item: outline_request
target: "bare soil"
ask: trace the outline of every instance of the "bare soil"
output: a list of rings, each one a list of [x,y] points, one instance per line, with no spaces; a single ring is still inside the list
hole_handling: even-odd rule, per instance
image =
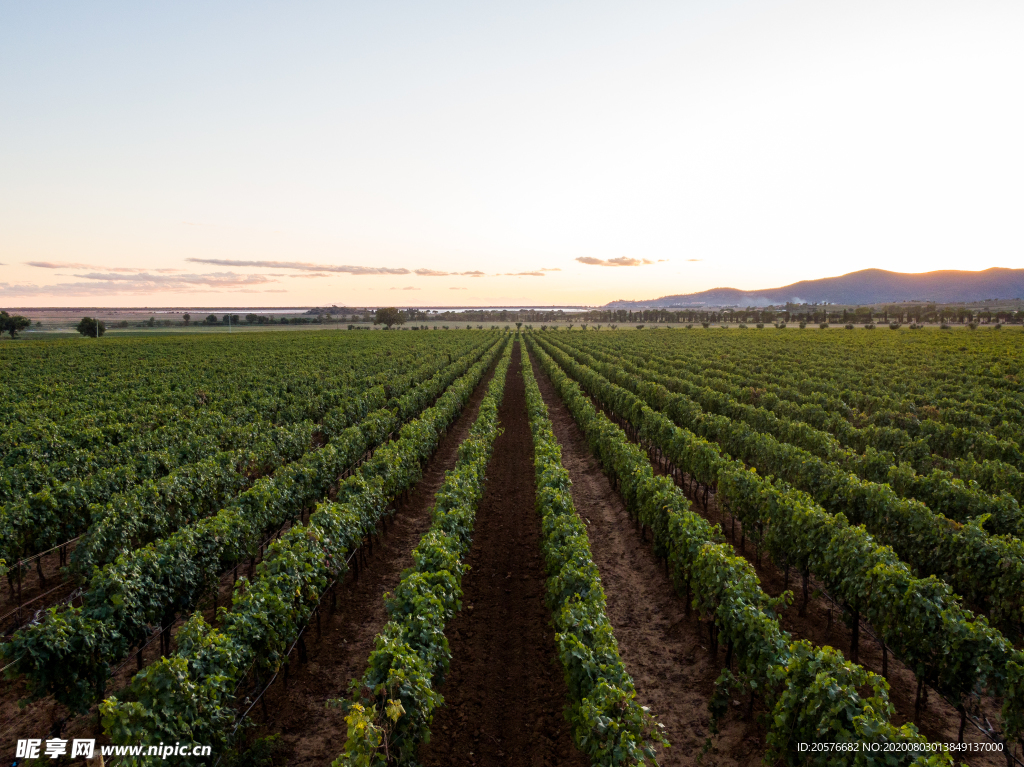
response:
[[[344,715],[340,709],[326,706],[329,700],[349,697],[349,683],[363,675],[375,638],[388,620],[382,596],[397,587],[403,570],[412,565],[411,552],[429,526],[434,495],[444,481],[445,472],[453,468],[457,459],[457,448],[468,434],[493,374],[493,367],[477,387],[462,413],[444,436],[437,450],[424,467],[423,476],[405,501],[399,504],[384,534],[374,542],[372,554],[366,557],[357,576],[354,569],[345,582],[336,586],[336,607],[332,613],[324,609],[319,638],[315,630],[310,631],[306,642],[308,661],[303,665],[292,655],[287,686],[281,676],[266,694],[268,719],[262,719],[261,707],[254,708],[252,714],[260,723],[250,737],[279,733],[287,750],[289,765],[321,765],[329,763],[342,751],[347,736]]]
[[[488,468],[487,488],[477,512],[473,543],[467,560],[472,569],[463,578],[463,609],[449,625],[448,635],[452,654],[449,676],[439,689],[446,699],[445,706],[435,713],[431,742],[421,747],[420,757],[425,767],[448,767],[452,765],[507,765],[511,767],[543,767],[565,765],[582,767],[588,763],[571,742],[570,728],[563,715],[567,692],[555,647],[549,612],[544,602],[546,576],[541,555],[540,519],[535,509],[532,437],[529,429],[519,350],[515,347],[499,417],[504,431],[497,439]]]
[[[587,524],[592,556],[599,569],[607,600],[607,614],[612,624],[624,664],[633,679],[641,704],[649,706],[657,721],[663,724],[670,748],[659,750],[658,763],[666,767],[695,764],[709,737],[712,745],[700,764],[709,766],[760,765],[764,750],[764,731],[755,718],[746,718],[746,701],[735,707],[720,723],[720,734],[710,736],[707,704],[725,660],[710,654],[708,636],[695,615],[686,618],[685,607],[653,553],[649,542],[643,542],[624,504],[589,449],[587,441],[539,365],[533,367],[562,451],[562,461],[571,476],[574,505]]]
[[[53,550],[35,559],[22,571],[20,589],[17,576],[6,578],[0,584],[0,633],[4,637],[10,636],[21,626],[33,620],[34,616],[49,607],[69,597],[77,589],[74,580],[67,577],[60,562],[59,551]],[[68,562],[76,544],[72,543],[67,548]],[[42,580],[39,576],[40,571],[44,574]]]

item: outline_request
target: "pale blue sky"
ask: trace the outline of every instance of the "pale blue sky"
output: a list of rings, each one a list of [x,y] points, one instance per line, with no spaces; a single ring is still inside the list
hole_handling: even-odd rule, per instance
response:
[[[0,17],[0,305],[379,304],[595,303],[700,290],[721,284],[752,289],[872,267],[909,271],[1024,266],[1024,99],[1024,4],[1017,2],[817,2],[459,4],[455,3],[3,3]]]

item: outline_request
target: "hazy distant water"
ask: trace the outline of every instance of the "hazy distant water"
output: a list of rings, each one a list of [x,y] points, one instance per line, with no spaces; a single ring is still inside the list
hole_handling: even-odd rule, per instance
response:
[[[243,315],[248,313],[259,314],[301,314],[307,311],[309,307],[304,308],[265,308],[261,309],[247,308],[227,308],[215,309],[203,308],[163,310],[123,310],[126,311],[137,311],[137,313],[166,314],[177,314],[201,312],[208,314],[234,314]]]
[[[419,310],[424,311],[435,311],[442,312],[446,311],[457,312],[477,311],[481,310],[517,312],[521,310],[531,310],[547,312],[556,311],[560,310],[567,313],[582,312],[589,311],[594,307],[569,307],[547,306],[513,307],[493,307],[488,306],[484,307],[414,307]]]
[[[200,312],[218,314],[235,314],[242,315],[250,313],[257,314],[302,314],[314,307],[299,307],[297,308],[229,308],[211,309],[207,308],[191,309],[175,309],[137,310],[144,312],[148,311],[153,314],[176,314]],[[589,311],[591,307],[562,307],[554,306],[518,307],[410,307],[420,311],[457,312],[477,311],[481,310],[518,312],[522,309],[542,311],[562,311],[566,313],[571,313]],[[347,312],[363,310],[346,308]]]

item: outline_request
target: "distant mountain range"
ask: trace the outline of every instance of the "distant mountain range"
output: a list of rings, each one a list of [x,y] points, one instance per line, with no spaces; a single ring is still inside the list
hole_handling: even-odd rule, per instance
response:
[[[867,269],[835,277],[802,281],[778,288],[748,291],[731,288],[716,288],[696,293],[666,296],[646,301],[613,301],[605,308],[620,309],[659,308],[698,306],[762,306],[795,303],[822,303],[856,305],[905,302],[915,300],[939,303],[963,303],[987,300],[1024,298],[1024,269],[991,268],[979,272],[948,270],[919,273],[900,273],[877,269]]]

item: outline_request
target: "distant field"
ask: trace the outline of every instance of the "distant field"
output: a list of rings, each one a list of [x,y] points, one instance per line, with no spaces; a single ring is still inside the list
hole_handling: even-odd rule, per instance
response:
[[[142,337],[189,334],[217,335],[301,331],[384,331],[385,327],[369,322],[337,322],[259,325],[242,323],[237,325],[192,323],[186,326],[178,321],[174,324],[146,326],[140,321],[134,321],[129,327],[120,327],[115,323],[108,324],[104,338],[123,337]],[[588,332],[659,332],[663,331],[710,332],[726,330],[815,333],[822,331],[818,324],[809,324],[804,328],[793,322],[779,329],[770,323],[759,329],[755,323],[710,323],[706,329],[699,323],[609,324],[554,322],[550,323],[522,323],[522,330],[529,331]],[[516,322],[479,322],[465,323],[416,321],[392,328],[399,331],[428,330],[516,330]],[[20,332],[18,340],[68,338],[81,337],[74,329],[76,322],[44,320],[42,324]],[[988,332],[995,329],[995,324],[980,324],[974,329],[964,324],[954,323],[942,332]],[[854,325],[852,330],[860,331],[890,332],[888,325],[882,324],[867,329],[863,323]],[[1006,324],[997,329],[1001,332],[1020,334],[1024,326],[1016,324]],[[921,329],[929,333],[941,330],[939,324],[926,324]],[[826,330],[830,332],[846,330],[842,324],[831,324]],[[11,339],[7,336],[0,336],[0,344]],[[897,332],[907,332],[911,329],[904,325]]]
[[[910,318],[923,318],[925,328],[939,328],[941,319],[949,323],[950,329],[968,328],[973,318],[976,329],[992,329],[1001,321],[1003,329],[1022,328],[1018,308],[986,303],[968,308],[900,305],[877,307],[867,314],[868,307],[797,307],[792,310],[660,311],[625,312],[596,309],[567,314],[539,309],[483,309],[462,313],[445,312],[433,314],[428,310],[403,310],[406,322],[399,329],[516,329],[517,323],[524,329],[596,330],[709,329],[759,329],[780,328],[809,331],[819,330],[823,320],[829,319],[829,329],[842,328],[849,322],[856,330],[867,329],[870,314],[878,329],[889,329],[890,318],[901,320],[903,329],[913,324]],[[231,312],[230,324],[224,310],[213,312],[201,309],[164,311],[137,309],[48,309],[12,310],[28,317],[32,324],[23,334],[27,337],[61,337],[75,334],[76,325],[83,316],[97,317],[104,322],[109,335],[146,335],[172,333],[234,333],[258,331],[345,329],[380,330],[384,327],[373,323],[373,311],[356,309],[307,310],[239,310]]]

